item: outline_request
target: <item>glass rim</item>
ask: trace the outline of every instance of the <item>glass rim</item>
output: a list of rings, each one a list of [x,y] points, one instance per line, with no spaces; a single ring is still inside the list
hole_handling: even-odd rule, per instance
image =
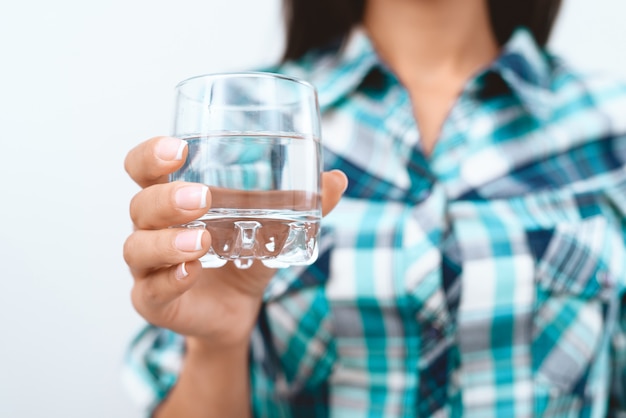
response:
[[[278,73],[258,71],[236,71],[234,72],[224,72],[208,73],[192,76],[184,79],[175,85],[175,90],[178,90],[185,85],[193,81],[204,79],[226,79],[244,77],[248,78],[271,79],[279,79],[297,83],[311,90],[317,96],[317,90],[314,85],[302,79],[296,77]]]

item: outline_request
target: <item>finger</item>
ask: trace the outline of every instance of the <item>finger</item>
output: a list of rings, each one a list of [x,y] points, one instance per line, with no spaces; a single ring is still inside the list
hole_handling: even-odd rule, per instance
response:
[[[159,136],[146,141],[133,148],[127,155],[124,163],[125,169],[133,180],[142,187],[167,181],[167,176],[181,166],[185,160],[187,155],[187,145],[186,141],[171,137]]]
[[[140,229],[159,229],[188,222],[198,218],[205,213],[211,202],[211,196],[208,186],[196,183],[173,182],[163,184],[153,185],[142,190],[133,197],[130,206],[130,216],[136,227]]]
[[[124,259],[131,269],[140,275],[161,268],[195,260],[207,253],[211,242],[210,234],[203,229],[171,228],[156,231],[138,230],[128,237],[124,245]]]
[[[141,277],[135,281],[131,294],[132,302],[136,310],[147,320],[155,325],[166,326],[167,312],[162,309],[163,305],[171,302],[178,298],[193,287],[193,286],[201,276],[202,268],[199,261],[192,261],[173,266],[155,271],[146,276]]]
[[[322,211],[323,215],[328,214],[336,205],[345,191],[348,185],[348,180],[346,175],[340,170],[335,170],[328,172],[324,172],[322,175]]]

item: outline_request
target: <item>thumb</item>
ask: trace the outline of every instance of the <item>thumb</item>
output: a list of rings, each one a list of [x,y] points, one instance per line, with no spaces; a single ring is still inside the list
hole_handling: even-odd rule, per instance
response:
[[[341,170],[334,170],[332,171],[322,173],[322,211],[324,216],[330,212],[337,204],[348,186],[348,178]]]

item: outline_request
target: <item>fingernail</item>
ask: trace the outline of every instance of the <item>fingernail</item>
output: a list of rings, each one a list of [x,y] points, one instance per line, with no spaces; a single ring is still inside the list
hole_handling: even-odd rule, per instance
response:
[[[186,269],[185,263],[184,262],[177,266],[175,273],[175,277],[177,280],[181,280],[189,275]]]
[[[203,208],[207,207],[207,197],[208,187],[201,185],[195,185],[193,186],[188,186],[182,187],[176,191],[175,200],[178,207],[184,209],[191,210]]]
[[[185,148],[187,144],[186,141],[181,140],[177,138],[170,137],[166,137],[161,140],[157,144],[155,148],[155,153],[158,158],[162,160],[169,161],[181,160]]]
[[[175,244],[176,248],[182,251],[189,251],[187,252],[202,250],[202,237],[205,231],[204,229],[192,229],[194,230],[185,231],[178,234],[175,239]]]

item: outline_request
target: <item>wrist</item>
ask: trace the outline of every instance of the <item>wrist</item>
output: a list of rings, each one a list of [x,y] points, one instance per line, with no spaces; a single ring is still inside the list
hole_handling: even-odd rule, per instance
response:
[[[217,339],[211,339],[194,336],[188,336],[185,338],[186,344],[186,349],[187,355],[199,357],[212,357],[217,356],[221,357],[226,354],[233,355],[237,353],[248,352],[250,337],[234,340],[224,341]]]

